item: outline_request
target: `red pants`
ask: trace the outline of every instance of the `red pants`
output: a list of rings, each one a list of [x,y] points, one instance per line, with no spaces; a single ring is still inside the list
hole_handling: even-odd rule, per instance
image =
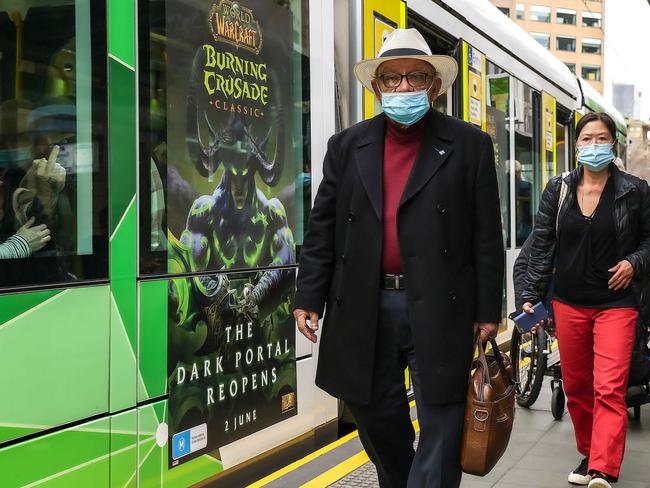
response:
[[[567,397],[567,405],[574,427],[578,451],[589,458],[589,468],[618,478],[624,454],[627,425],[627,411],[625,399],[638,310],[634,308],[597,309],[571,306],[554,300],[553,307],[561,356],[561,365],[564,387]]]

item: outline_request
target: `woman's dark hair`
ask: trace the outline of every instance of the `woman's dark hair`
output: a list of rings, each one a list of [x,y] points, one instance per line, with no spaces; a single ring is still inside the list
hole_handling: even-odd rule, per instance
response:
[[[580,119],[576,126],[575,133],[575,138],[577,142],[581,132],[587,124],[594,121],[599,120],[604,123],[611,135],[614,142],[617,140],[616,133],[616,125],[613,119],[607,113],[601,112],[590,112],[584,116]]]

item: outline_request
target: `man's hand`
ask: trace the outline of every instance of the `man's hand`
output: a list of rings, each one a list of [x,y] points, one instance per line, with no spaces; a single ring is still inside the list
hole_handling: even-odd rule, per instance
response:
[[[33,192],[43,205],[46,215],[53,216],[57,204],[59,194],[65,185],[66,171],[61,165],[56,162],[60,151],[59,146],[54,146],[47,160],[43,158],[34,160],[31,167],[28,169],[19,186],[27,189]]]
[[[307,339],[314,343],[317,341],[317,337],[315,333],[318,329],[318,323],[319,317],[318,313],[308,311],[301,309],[296,309],[293,313],[295,319],[299,330]]]
[[[496,338],[498,330],[498,324],[494,323],[488,323],[478,322],[474,324],[479,330],[480,338],[481,342],[485,342],[491,339]]]
[[[634,269],[629,261],[623,259],[607,271],[614,273],[608,282],[608,287],[613,290],[626,289],[629,285],[634,275]]]

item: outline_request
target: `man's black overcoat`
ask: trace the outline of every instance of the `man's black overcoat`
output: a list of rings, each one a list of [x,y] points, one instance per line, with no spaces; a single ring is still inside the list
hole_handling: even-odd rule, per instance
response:
[[[504,256],[499,199],[492,142],[487,134],[460,120],[432,111],[426,120],[420,148],[400,202],[398,213],[398,236],[423,399],[433,405],[464,401],[472,354],[474,322],[500,322],[504,268]],[[386,118],[381,114],[334,135],[330,140],[323,166],[323,176],[309,220],[308,230],[301,250],[294,307],[321,313],[327,307],[320,339],[316,384],[334,396],[355,403],[370,403],[375,351],[382,256],[383,225],[382,221],[384,137]]]

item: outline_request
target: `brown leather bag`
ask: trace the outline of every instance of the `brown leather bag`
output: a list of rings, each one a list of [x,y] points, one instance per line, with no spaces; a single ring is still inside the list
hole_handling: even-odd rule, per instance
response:
[[[509,358],[501,353],[495,340],[490,340],[494,355],[486,356],[484,344],[477,338],[475,349],[478,348],[478,366],[470,378],[467,399],[461,454],[461,464],[463,472],[474,475],[484,476],[490,472],[506,450],[513,426],[515,403],[515,384],[513,380],[511,363]]]

